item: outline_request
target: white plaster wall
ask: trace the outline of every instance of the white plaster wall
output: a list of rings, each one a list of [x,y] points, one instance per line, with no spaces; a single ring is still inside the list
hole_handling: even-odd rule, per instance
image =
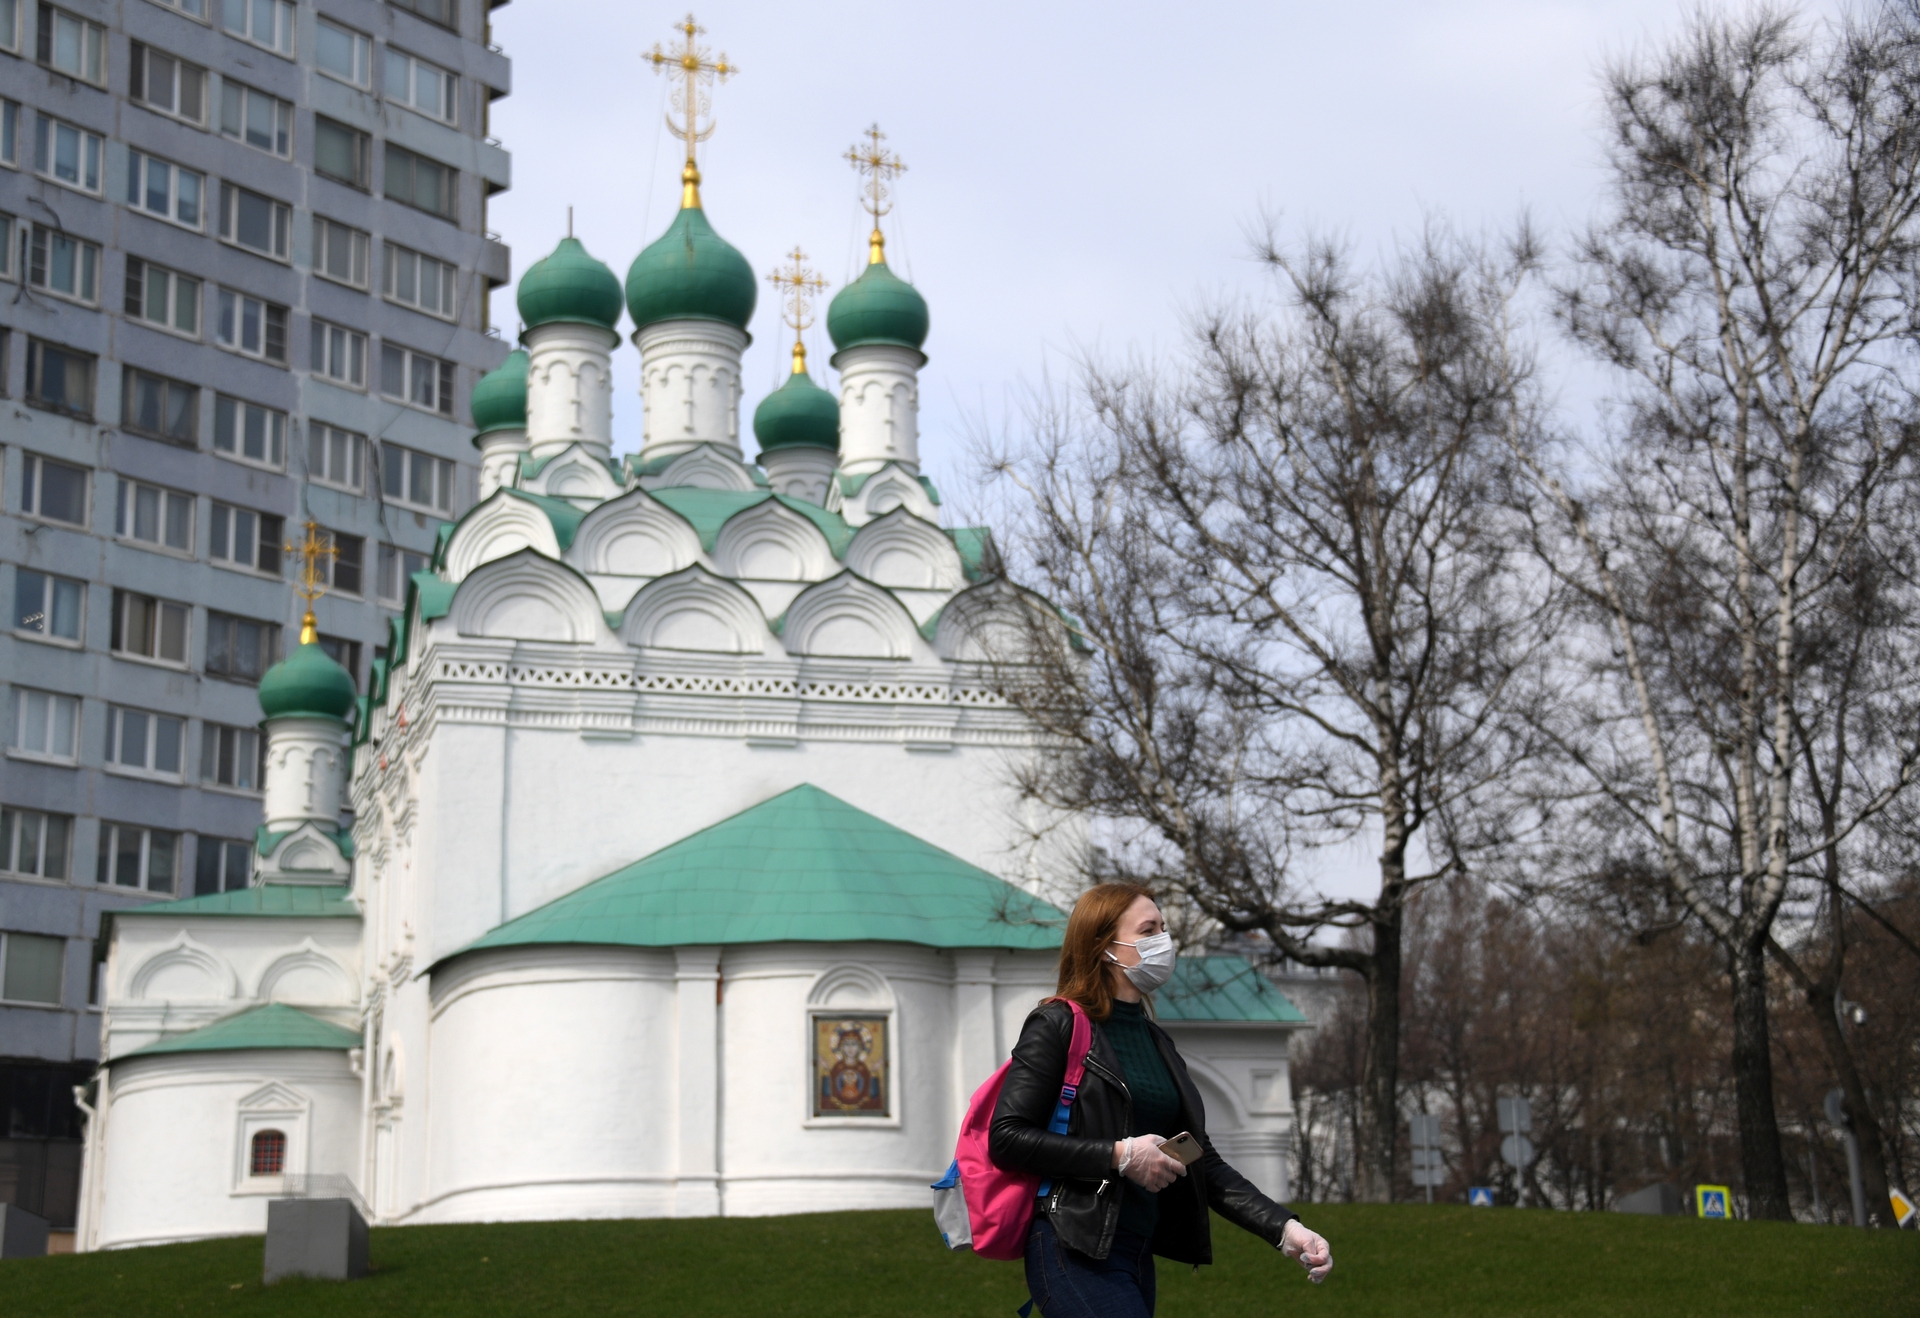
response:
[[[267,745],[264,791],[264,817],[267,828],[276,831],[291,829],[308,820],[320,822],[330,829],[337,826],[349,763],[345,726],[340,721],[323,718],[282,717],[266,721]]]
[[[610,351],[619,341],[612,332],[583,324],[555,323],[534,327],[523,336],[529,356],[527,440],[533,457],[548,457],[577,442],[604,456],[610,451],[612,402]]]
[[[352,1175],[356,1169],[360,1081],[349,1069],[345,1052],[298,1050],[259,1050],[245,1053],[200,1053],[130,1059],[112,1065],[98,1176],[102,1177],[98,1219],[90,1248],[115,1248],[265,1231],[267,1203],[278,1183],[240,1186],[240,1101],[269,1083],[278,1082],[309,1100],[302,1163],[287,1170],[312,1174]]]
[[[427,1182],[409,1221],[461,1221],[660,1216],[672,1207],[675,960],[672,951],[558,947],[482,953],[435,973],[425,1109],[431,1113]]]
[[[918,351],[900,346],[875,344],[849,348],[835,355],[831,362],[840,372],[841,470],[851,475],[872,471],[889,462],[897,462],[918,471],[917,370],[925,359]]]
[[[1284,1203],[1289,1193],[1288,1162],[1292,1131],[1291,1095],[1288,1071],[1288,1041],[1296,1026],[1230,1024],[1168,1023],[1165,1028],[1177,1044],[1207,1108],[1207,1128],[1218,1152],[1267,1195]]]
[[[721,445],[737,457],[739,450],[740,361],[749,338],[742,330],[719,322],[700,320],[673,320],[654,323],[636,332],[633,339],[641,354],[641,391],[645,415],[641,454],[642,460],[684,451],[705,442]]]

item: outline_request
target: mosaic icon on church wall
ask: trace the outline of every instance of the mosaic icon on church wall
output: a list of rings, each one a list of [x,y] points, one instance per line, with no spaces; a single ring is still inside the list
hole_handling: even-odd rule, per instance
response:
[[[888,1022],[885,1016],[821,1016],[814,1017],[815,1078],[813,1116],[858,1116],[887,1117]]]

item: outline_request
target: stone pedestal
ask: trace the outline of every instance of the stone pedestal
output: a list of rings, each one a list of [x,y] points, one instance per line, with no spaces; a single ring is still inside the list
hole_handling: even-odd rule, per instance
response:
[[[0,1203],[0,1259],[39,1257],[47,1255],[49,1224],[45,1219],[10,1204]]]
[[[368,1225],[352,1202],[346,1199],[286,1199],[269,1201],[265,1253],[264,1280],[269,1285],[287,1276],[304,1276],[332,1280],[355,1280],[368,1271]]]

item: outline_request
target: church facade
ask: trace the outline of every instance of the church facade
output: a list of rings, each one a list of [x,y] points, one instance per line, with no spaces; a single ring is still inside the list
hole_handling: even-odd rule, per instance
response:
[[[836,390],[815,384],[796,338],[793,374],[754,411],[755,460],[742,447],[740,362],[759,281],[705,216],[690,151],[682,210],[621,281],[570,237],[521,278],[522,347],[473,393],[484,497],[439,537],[365,695],[311,642],[262,680],[267,805],[250,889],[119,912],[102,934],[103,1067],[90,1090],[78,1247],[98,1249],[261,1231],[273,1196],[349,1194],[380,1223],[774,1213],[928,1205],[970,1093],[1005,1057],[1027,1013],[1047,993],[1085,831],[1074,819],[1036,819],[1010,768],[1041,747],[993,681],[994,638],[1043,618],[1059,646],[1078,643],[1065,619],[998,574],[988,531],[943,525],[937,492],[920,471],[917,401],[928,307],[886,264],[877,213],[870,265],[828,307]],[[1284,1197],[1291,1116],[1285,1051],[1301,1015],[1244,960],[1188,958],[1156,1006],[1192,1066],[1220,1149],[1268,1192]],[[624,311],[640,362],[646,433],[636,455],[613,457],[610,367]],[[782,287],[804,296],[808,276],[797,261]]]

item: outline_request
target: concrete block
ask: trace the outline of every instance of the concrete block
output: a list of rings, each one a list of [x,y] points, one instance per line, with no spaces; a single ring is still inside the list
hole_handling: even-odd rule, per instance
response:
[[[1685,1215],[1688,1211],[1688,1198],[1681,1188],[1671,1184],[1660,1183],[1651,1185],[1617,1199],[1614,1205],[1614,1211],[1626,1213],[1649,1215]]]
[[[49,1224],[46,1220],[11,1204],[0,1203],[0,1258],[8,1259],[45,1256],[48,1251]]]
[[[264,1282],[271,1284],[286,1276],[304,1276],[334,1280],[353,1280],[365,1275],[368,1269],[368,1225],[349,1199],[277,1199],[269,1202],[264,1271]]]

